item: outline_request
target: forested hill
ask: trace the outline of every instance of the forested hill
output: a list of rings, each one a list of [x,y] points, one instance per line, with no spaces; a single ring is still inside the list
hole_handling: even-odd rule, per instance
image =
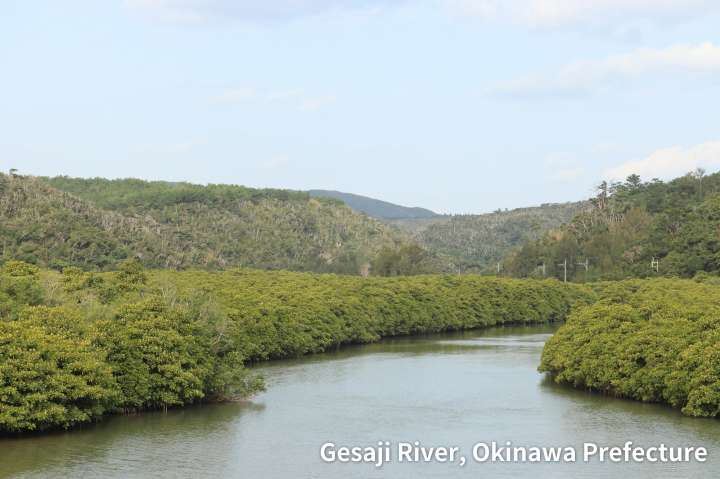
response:
[[[73,265],[88,269],[111,269],[127,257],[138,257],[147,267],[220,269],[237,266],[263,268],[356,273],[375,258],[380,250],[398,248],[406,244],[403,234],[371,218],[353,211],[335,200],[311,198],[307,193],[282,190],[260,190],[228,185],[203,186],[185,183],[153,182],[134,180],[81,179],[64,177],[44,178],[0,175],[0,240],[3,246],[3,259],[17,259],[54,268]]]
[[[540,206],[510,210],[499,210],[490,214],[439,216],[427,219],[409,219],[393,221],[392,223],[409,233],[421,246],[433,253],[445,258],[454,265],[455,270],[461,272],[488,272],[495,271],[496,263],[500,261],[514,249],[533,239],[538,238],[548,231],[557,228],[570,220],[590,204],[585,202],[556,204],[544,204]]]
[[[644,182],[636,175],[629,176],[625,182],[599,185],[597,196],[591,200],[592,208],[579,214],[567,225],[526,244],[506,261],[508,273],[520,277],[541,275],[538,265],[545,263],[547,274],[560,278],[564,275],[562,266],[567,259],[568,277],[572,280],[614,279],[660,275],[690,277],[702,272],[716,274],[720,273],[720,173],[707,175],[701,170],[666,183],[659,180]],[[588,260],[587,272],[583,263]]]
[[[311,197],[320,198],[333,198],[341,201],[354,210],[364,213],[372,217],[383,220],[401,219],[410,218],[414,219],[421,218],[431,218],[439,215],[430,210],[417,207],[407,207],[376,199],[364,196],[336,191],[326,190],[311,190],[307,192]]]

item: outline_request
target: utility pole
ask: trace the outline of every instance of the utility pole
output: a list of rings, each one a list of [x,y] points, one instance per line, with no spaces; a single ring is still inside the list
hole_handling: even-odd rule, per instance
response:
[[[653,256],[651,263],[651,269],[654,269],[655,271],[655,272],[659,273],[659,259],[657,259],[654,257]]]
[[[562,264],[558,264],[558,266],[563,267],[564,275],[564,282],[567,282],[567,257]]]
[[[585,262],[581,262],[576,264],[579,266],[583,266],[585,268],[586,274],[589,270],[589,260],[590,259],[586,258]]]

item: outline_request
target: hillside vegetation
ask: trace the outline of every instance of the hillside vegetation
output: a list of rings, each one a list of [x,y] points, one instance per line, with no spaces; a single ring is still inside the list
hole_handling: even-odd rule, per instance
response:
[[[563,319],[575,303],[589,301],[592,295],[580,285],[563,285],[559,282],[486,278],[474,276],[422,276],[391,278],[364,278],[349,276],[246,270],[211,272],[143,271],[138,261],[129,261],[117,272],[95,273],[67,267],[62,275],[19,262],[7,262],[0,271],[0,432],[12,433],[70,427],[98,419],[107,414],[182,406],[207,401],[248,396],[263,387],[262,380],[248,373],[242,363],[325,351],[345,344],[378,341],[381,337],[468,329],[504,323],[546,322]]]
[[[709,175],[700,170],[666,183],[659,180],[644,182],[636,175],[630,176],[625,182],[600,185],[597,196],[591,200],[592,208],[581,212],[566,225],[526,244],[505,262],[509,274],[521,277],[542,275],[538,265],[545,263],[547,274],[560,278],[564,275],[561,265],[567,259],[569,280],[617,279],[660,275],[690,277],[699,272],[720,274],[720,173]],[[589,266],[588,270],[582,265],[587,259]]]
[[[195,268],[214,270],[236,267],[393,276],[445,272],[494,272],[496,262],[520,245],[571,219],[584,205],[580,203],[552,205],[479,215],[440,216],[428,211],[403,207],[352,195],[325,197],[322,191],[307,192],[267,189],[255,189],[232,185],[202,185],[130,179],[116,180],[60,177],[44,178],[0,174],[0,238],[4,260],[16,259],[56,269],[75,265],[87,270],[109,270],[125,259],[136,257],[147,267],[180,269]],[[404,218],[380,221],[349,208],[339,199],[370,215]]]
[[[45,266],[60,268],[66,265],[76,265],[91,269],[102,269],[110,267],[131,256],[139,256],[150,267],[176,267],[183,263],[181,256],[185,246],[162,225],[150,217],[138,215],[126,215],[103,209],[72,195],[54,188],[37,178],[0,175],[0,240],[2,244],[2,256],[4,260],[16,259]]]
[[[403,235],[375,220],[351,210],[335,200],[310,198],[307,193],[279,190],[260,190],[228,185],[201,185],[133,180],[80,179],[64,177],[42,178],[0,175],[0,239],[3,245],[3,258],[21,260],[58,269],[70,265],[88,269],[111,269],[127,258],[138,257],[147,267],[219,269],[240,266],[274,269],[321,271],[356,274],[372,262],[383,248],[395,250],[409,243]]]
[[[583,202],[578,203],[546,204],[536,207],[499,211],[490,214],[439,216],[434,218],[392,221],[392,223],[408,233],[421,246],[428,251],[441,257],[453,265],[454,270],[460,272],[496,272],[496,264],[513,251],[527,242],[538,238],[550,230],[558,228],[569,221],[590,204]]]
[[[575,310],[568,320],[545,345],[539,370],[551,373],[558,382],[615,396],[625,397],[647,402],[662,402],[681,409],[683,413],[691,416],[720,417],[720,297],[718,293],[719,279],[706,277],[707,284],[675,279],[631,280],[613,283],[599,283],[594,286],[601,299],[596,304]]]

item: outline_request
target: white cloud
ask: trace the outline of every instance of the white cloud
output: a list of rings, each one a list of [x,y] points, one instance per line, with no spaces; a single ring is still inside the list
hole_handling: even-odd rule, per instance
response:
[[[238,20],[254,22],[285,20],[301,17],[337,13],[353,13],[376,12],[378,8],[404,3],[404,0],[124,0],[125,5],[146,13],[160,20],[185,23],[203,23],[219,20]]]
[[[605,177],[610,179],[621,180],[632,174],[637,174],[647,180],[653,178],[668,179],[680,176],[698,168],[711,169],[720,168],[720,141],[712,141],[687,148],[676,146],[658,150],[643,159],[630,161],[609,170],[605,172]]]
[[[487,20],[511,22],[539,28],[552,28],[584,25],[615,26],[619,23],[673,21],[699,16],[718,7],[717,0],[447,0],[452,9],[459,14]]]
[[[640,48],[625,54],[611,56],[603,60],[591,61],[582,61],[570,64],[551,74],[529,76],[507,82],[495,89],[496,93],[514,96],[537,96],[563,94],[583,94],[599,87],[607,86],[616,82],[640,77],[645,74],[676,73],[720,73],[720,47],[710,42],[694,45],[675,45],[662,49]]]

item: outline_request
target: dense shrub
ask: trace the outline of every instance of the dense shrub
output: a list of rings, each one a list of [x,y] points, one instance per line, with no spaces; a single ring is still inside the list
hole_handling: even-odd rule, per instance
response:
[[[0,318],[7,318],[14,317],[17,313],[20,305],[36,305],[41,304],[43,297],[43,291],[38,280],[38,268],[34,266],[18,261],[9,261],[0,268]]]
[[[55,428],[66,428],[96,419],[109,412],[150,409],[163,409],[199,401],[248,396],[263,387],[262,382],[244,368],[244,358],[224,335],[217,314],[211,314],[206,299],[197,295],[187,298],[171,295],[162,288],[145,287],[146,277],[138,263],[131,261],[124,264],[120,271],[102,276],[68,267],[61,278],[23,263],[7,263],[0,273],[0,289],[3,293],[0,321],[0,432],[12,433]],[[33,305],[43,299],[43,284],[53,291],[53,303],[65,303],[54,307]]]
[[[49,308],[40,306],[25,309],[18,320],[0,322],[0,431],[13,432],[39,430],[57,427],[68,427],[97,418],[114,405],[117,395],[111,368],[105,361],[105,354],[92,345],[86,332],[79,327],[81,323],[74,313],[61,308]]]
[[[378,341],[381,337],[469,329],[506,323],[538,323],[563,319],[575,302],[591,302],[595,295],[583,286],[564,284],[554,280],[542,281],[504,279],[475,276],[437,275],[385,278],[363,278],[346,276],[248,270],[220,273],[198,272],[157,272],[153,277],[155,282],[173,282],[179,289],[189,291],[201,285],[215,297],[228,316],[228,330],[243,356],[250,360],[263,360],[319,352],[345,344]]]
[[[204,385],[211,370],[206,353],[199,343],[197,330],[181,312],[169,310],[160,298],[151,298],[141,302],[122,305],[114,317],[100,324],[99,342],[108,352],[108,362],[112,366],[122,394],[118,406],[122,409],[152,409],[183,405],[201,399],[204,395]]]
[[[571,314],[568,321],[546,344],[539,370],[551,373],[556,381],[613,395],[649,402],[663,402],[682,409],[683,413],[694,416],[716,417],[720,414],[720,295],[715,285],[683,280],[629,280],[621,283],[599,283],[594,287],[602,299],[591,306],[580,308]]]
[[[0,272],[0,285],[23,278],[22,290],[43,292],[42,284],[53,292],[54,307],[29,305],[43,298],[34,294],[8,296],[14,315],[4,315],[0,325],[0,433],[69,427],[95,419],[105,413],[174,407],[202,401],[248,396],[263,387],[262,381],[243,367],[245,362],[293,356],[323,351],[343,344],[370,342],[389,336],[467,329],[511,322],[543,322],[562,319],[576,301],[589,302],[594,294],[581,286],[549,281],[529,281],[463,276],[429,276],[374,278],[244,270],[223,273],[155,271],[146,273],[132,260],[116,273],[88,273],[69,267],[62,276],[29,268],[16,264]]]

